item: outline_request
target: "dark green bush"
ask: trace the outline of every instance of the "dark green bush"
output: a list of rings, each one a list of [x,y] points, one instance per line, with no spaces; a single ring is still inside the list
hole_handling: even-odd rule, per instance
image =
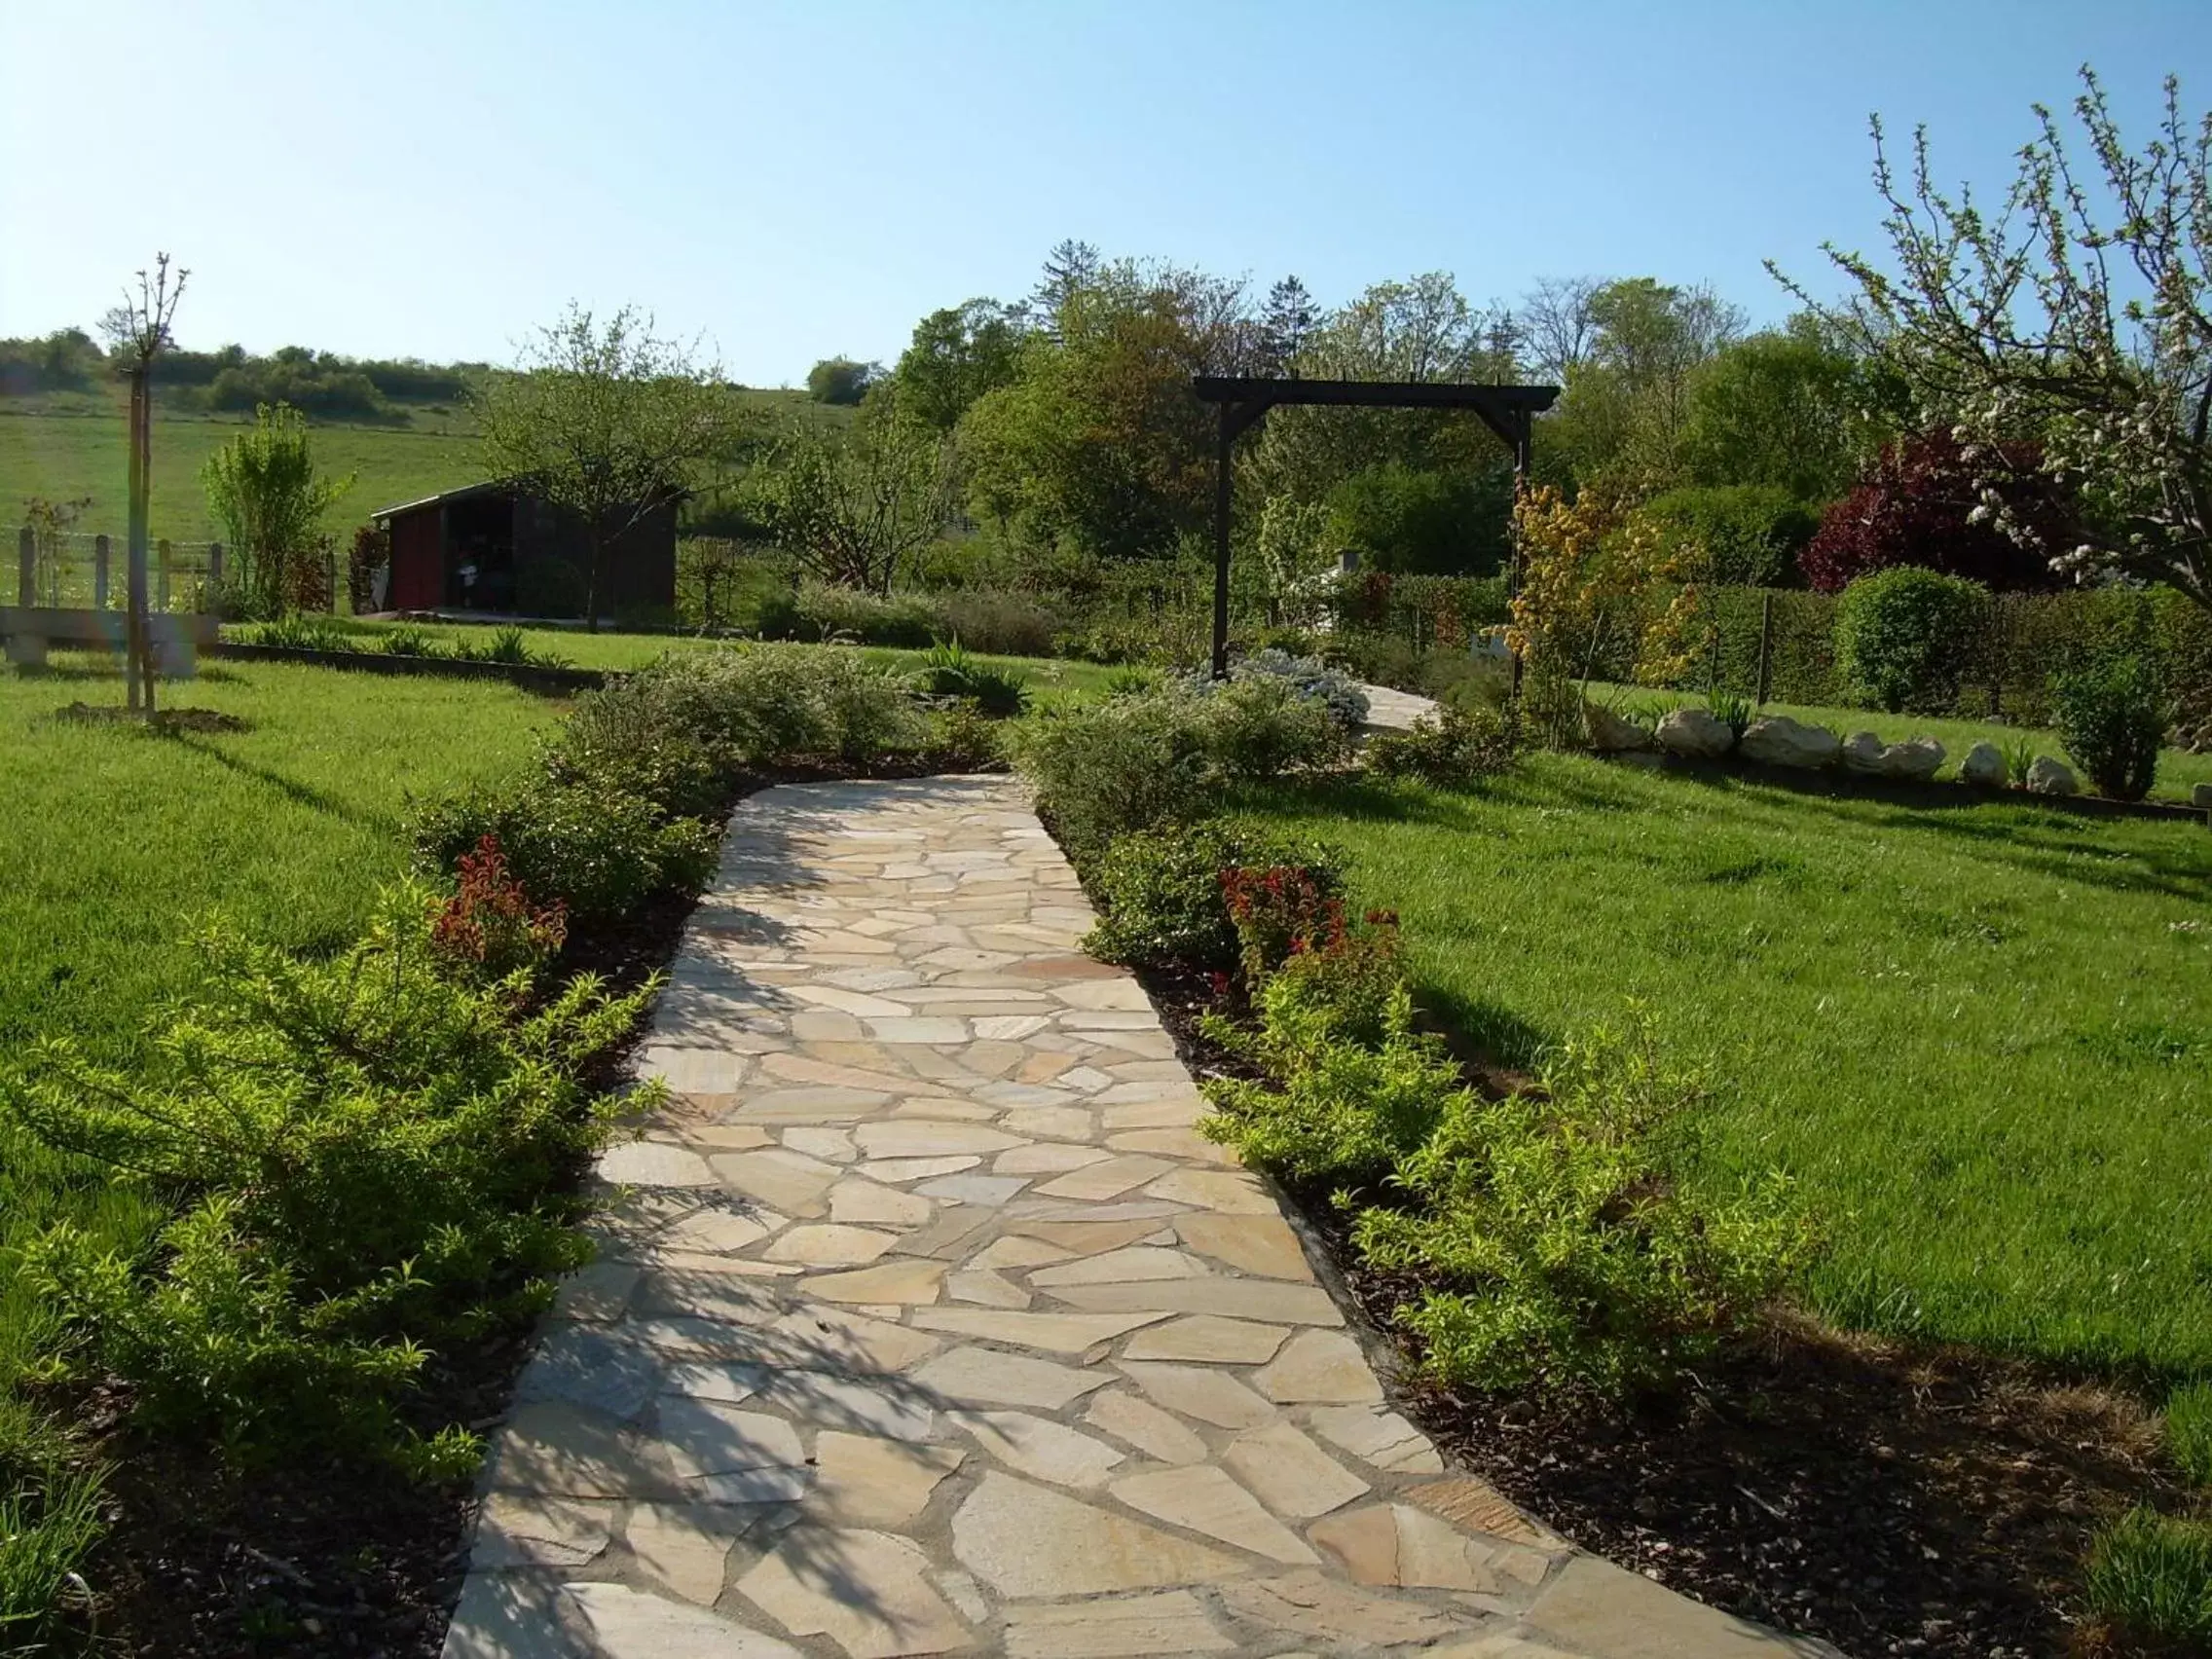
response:
[[[1862,577],[1845,591],[1836,609],[1835,653],[1839,670],[1858,695],[1887,712],[1945,713],[1955,705],[1979,623],[1990,602],[1987,591],[1974,582],[1917,567],[1897,566]]]
[[[1218,774],[1209,752],[1210,732],[1199,700],[1172,691],[1114,697],[1095,705],[1049,712],[1014,728],[1016,761],[1033,782],[1039,804],[1079,865],[1098,855],[1119,835],[1202,816],[1210,805]]]
[[[771,766],[803,758],[833,756],[857,763],[920,743],[924,728],[904,677],[849,649],[785,645],[747,645],[671,652],[599,695],[594,709],[629,704],[625,719],[663,733],[672,745],[695,745],[722,768]]]
[[[2155,780],[2159,751],[2171,715],[2171,702],[2156,663],[2147,655],[2120,653],[2051,678],[2053,723],[2069,756],[2086,772],[2101,793],[2116,799],[2134,801],[2147,795]]]
[[[697,891],[715,869],[719,839],[715,827],[692,818],[671,818],[650,799],[594,780],[571,784],[539,776],[500,785],[481,785],[421,809],[411,828],[419,858],[431,869],[448,873],[489,834],[496,837],[515,877],[529,893],[544,902],[560,901],[576,923],[589,926],[621,920],[645,903],[665,893]]]
[[[430,940],[430,896],[403,888],[387,895],[371,932],[336,959],[299,959],[218,928],[202,942],[207,973],[198,999],[165,1018],[147,1070],[130,1076],[90,1064],[67,1041],[47,1042],[0,1088],[0,1105],[38,1139],[151,1186],[177,1213],[140,1260],[105,1253],[67,1222],[45,1231],[24,1251],[25,1272],[60,1311],[84,1364],[125,1378],[152,1426],[211,1431],[242,1455],[305,1449],[388,1456],[416,1474],[451,1479],[474,1461],[474,1438],[458,1426],[425,1440],[402,1426],[392,1409],[427,1358],[423,1344],[516,1323],[543,1307],[554,1276],[588,1257],[573,1178],[607,1136],[616,1105],[582,1081],[631,1031],[653,988],[612,998],[587,977],[526,1010],[527,973],[489,982],[448,975]]]
[[[1220,771],[1231,778],[1266,780],[1299,769],[1326,767],[1340,762],[1350,753],[1351,733],[1325,696],[1305,694],[1295,681],[1262,673],[1215,686],[1198,699],[1208,755]]]
[[[1225,972],[1238,961],[1238,935],[1223,893],[1222,871],[1244,866],[1297,866],[1312,871],[1333,893],[1338,887],[1341,859],[1332,848],[1216,819],[1163,832],[1139,831],[1118,837],[1097,862],[1089,880],[1103,914],[1084,942],[1086,950],[1100,959],[1133,966],[1179,964]]]
[[[1378,733],[1368,741],[1365,753],[1369,771],[1382,778],[1416,778],[1439,788],[1464,788],[1510,769],[1518,761],[1520,746],[1514,724],[1505,714],[1479,701],[1468,707],[1454,701],[1440,705],[1435,714],[1419,717],[1408,731]]]
[[[1706,581],[1764,587],[1800,586],[1797,558],[1820,526],[1819,511],[1777,485],[1732,485],[1678,488],[1654,498],[1641,509],[1670,539],[1688,545]]]

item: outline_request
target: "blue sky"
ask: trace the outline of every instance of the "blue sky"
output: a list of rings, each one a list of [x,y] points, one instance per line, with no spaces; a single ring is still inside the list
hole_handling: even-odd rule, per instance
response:
[[[1944,175],[2001,186],[2037,99],[2063,104],[2087,58],[2140,132],[2171,69],[2194,109],[2212,101],[2212,5],[2045,0],[1710,4],[1244,0],[822,0],[786,4],[276,0],[8,0],[1,12],[0,336],[93,322],[125,276],[161,246],[193,268],[183,343],[498,359],[572,297],[599,308],[637,302],[752,384],[796,383],[823,354],[894,358],[922,312],[973,296],[1025,292],[1046,248],[1064,236],[1267,281],[1293,271],[1326,303],[1385,277],[1448,269],[1472,298],[1511,297],[1543,275],[1640,275],[1712,282],[1765,321],[1787,309],[1760,259],[1820,278],[1822,240],[1867,246],[1878,238],[1864,123],[1878,109],[1899,133],[1929,122]]]

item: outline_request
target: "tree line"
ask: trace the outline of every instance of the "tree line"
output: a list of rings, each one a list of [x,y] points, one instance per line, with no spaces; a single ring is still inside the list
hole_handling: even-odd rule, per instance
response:
[[[261,356],[233,344],[212,351],[166,350],[153,362],[152,381],[172,406],[221,411],[251,411],[263,404],[284,403],[307,414],[326,419],[389,420],[404,414],[406,405],[461,403],[490,372],[482,363],[434,364],[412,358],[357,358],[292,345]],[[121,361],[82,329],[66,328],[36,338],[0,339],[0,396],[61,391],[90,391],[114,382]]]

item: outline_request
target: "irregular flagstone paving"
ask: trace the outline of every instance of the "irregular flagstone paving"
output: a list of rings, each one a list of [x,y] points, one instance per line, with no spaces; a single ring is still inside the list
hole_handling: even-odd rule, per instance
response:
[[[1280,1656],[1420,1651],[1452,1659],[1622,1659],[1833,1653],[1726,1617],[1567,1546],[1478,1479],[1453,1471],[1386,1395],[1269,1190],[1193,1129],[1202,1102],[1136,980],[1079,953],[1092,917],[1069,866],[1009,779],[944,779],[773,788],[733,815],[718,879],[687,928],[639,1069],[668,1081],[672,1103],[600,1165],[613,1188],[597,1262],[569,1280],[492,1454],[469,1572],[446,1646],[447,1658],[777,1659],[990,1652],[1038,1659],[1224,1653]]]

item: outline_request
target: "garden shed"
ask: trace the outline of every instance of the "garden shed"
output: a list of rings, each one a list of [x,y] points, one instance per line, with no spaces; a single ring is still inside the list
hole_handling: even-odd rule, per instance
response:
[[[515,486],[484,482],[378,510],[371,517],[389,532],[390,564],[385,606],[399,610],[466,610],[537,617],[577,617],[585,612],[591,547],[580,517]],[[673,609],[676,592],[676,505],[671,503],[649,512],[608,544],[601,575],[601,613],[618,615]]]

